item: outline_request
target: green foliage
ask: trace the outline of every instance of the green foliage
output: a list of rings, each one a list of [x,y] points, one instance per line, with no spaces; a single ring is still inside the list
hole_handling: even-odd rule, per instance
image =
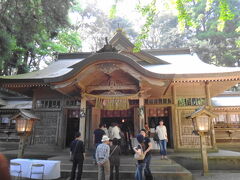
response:
[[[7,62],[10,57],[10,54],[11,56],[13,50],[16,45],[16,42],[15,41],[7,32],[0,30],[0,55],[1,53],[0,60],[0,70],[3,69],[4,65],[8,63]]]
[[[80,34],[78,32],[68,31],[64,31],[66,32],[62,32],[58,34],[57,38],[62,46],[63,46],[65,52],[75,52],[79,51],[80,46],[81,48],[81,43]]]
[[[94,5],[90,4],[86,7],[86,8],[79,12],[75,15],[79,17],[73,26],[73,29],[80,34],[82,41],[82,43],[84,47],[89,49],[92,51],[96,51],[103,47],[105,44],[105,37],[109,37],[116,33],[116,30],[120,28],[125,32],[132,41],[137,35],[137,34],[133,28],[132,24],[127,20],[125,18],[119,17],[117,16],[113,18],[109,18],[104,12],[99,9],[97,9]]]
[[[183,31],[185,29],[185,25],[190,26],[192,26],[193,25],[191,17],[188,13],[186,7],[185,9],[184,3],[188,3],[190,1],[184,0],[176,0],[176,7],[178,11],[178,17],[180,28]]]
[[[13,0],[9,1],[1,0],[0,3],[0,29],[8,34],[15,43],[14,47],[9,46],[7,54],[8,58],[2,59],[2,67],[0,67],[0,74],[4,75],[8,75],[12,73],[14,69],[17,69],[17,73],[24,73],[30,70],[38,69],[41,60],[43,60],[43,57],[51,54],[54,49],[61,51],[64,50],[58,46],[60,45],[53,43],[58,43],[62,41],[56,42],[56,38],[61,29],[69,27],[70,25],[68,22],[68,13],[69,9],[73,2],[73,0],[27,0]],[[0,42],[1,52],[3,47],[3,42]]]
[[[226,21],[231,20],[234,18],[234,13],[231,11],[228,3],[230,2],[226,0],[219,0],[219,5],[220,13],[218,21],[219,21],[218,28],[219,31],[223,31],[224,27]]]
[[[178,21],[177,17],[172,15],[172,14],[163,13],[156,16],[154,21],[148,34],[148,37],[144,40],[143,41],[143,48],[149,49],[170,48],[174,48],[185,47],[187,46],[187,42],[189,38],[188,35],[191,35],[191,32],[188,31],[180,32],[177,26],[178,25]]]
[[[146,18],[145,20],[145,24],[143,26],[141,30],[141,32],[137,38],[136,43],[135,41],[135,46],[133,50],[133,52],[139,52],[143,43],[143,40],[147,38],[150,30],[150,28],[154,21],[154,19],[156,15],[157,11],[156,4],[156,0],[152,0],[148,5],[142,6],[139,4],[138,3],[137,9],[141,12],[142,16]]]
[[[115,3],[113,6],[112,4],[112,8],[110,10],[110,16],[109,14],[110,18],[112,18],[112,19],[116,17],[116,7],[117,7]]]
[[[214,21],[208,21],[208,23],[212,24],[211,27],[219,31],[223,31],[225,27],[226,22],[234,19],[235,15],[233,12],[234,11],[229,4],[233,1],[221,0],[175,0],[171,1],[174,6],[178,12],[178,18],[180,30],[182,31],[187,28],[196,28],[202,25],[207,18],[211,18],[211,14],[213,13],[218,16],[214,16]],[[137,6],[138,11],[147,19],[136,42],[134,51],[139,51],[142,45],[142,41],[147,38],[151,26],[154,22],[154,17],[157,13],[156,0],[152,0],[149,4],[143,7]],[[168,0],[165,0],[169,5]],[[198,12],[201,11],[201,13]],[[201,27],[204,28],[206,27]]]
[[[162,13],[155,18],[150,30],[148,33],[148,37],[144,40],[142,40],[144,48],[167,48],[192,47],[193,51],[197,53],[204,62],[221,66],[240,66],[240,32],[239,28],[240,24],[240,13],[238,9],[240,6],[240,1],[232,0],[228,0],[228,8],[231,9],[231,13],[235,16],[229,16],[222,31],[218,31],[219,22],[218,21],[220,15],[219,6],[219,1],[208,0],[188,1],[178,1],[183,5],[183,12],[187,12],[186,16],[190,16],[192,22],[196,26],[188,26],[181,33],[177,30],[177,26],[176,17],[179,21],[179,15],[177,17],[170,14],[166,14]],[[182,16],[184,20],[187,17]]]
[[[116,17],[117,9],[117,5],[119,1],[122,1],[120,0],[114,0],[114,5],[113,3],[109,13],[109,18],[112,19]]]

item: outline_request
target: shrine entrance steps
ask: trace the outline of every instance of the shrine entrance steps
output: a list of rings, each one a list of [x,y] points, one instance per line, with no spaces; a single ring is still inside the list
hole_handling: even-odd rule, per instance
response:
[[[151,169],[153,176],[155,180],[192,180],[192,176],[191,172],[186,169],[182,166],[174,161],[170,159],[166,160],[161,160],[159,155],[154,155],[152,156],[151,165]],[[120,180],[133,180],[134,178],[135,171],[136,167],[135,165],[136,161],[132,158],[134,157],[129,155],[130,156],[121,156],[120,176]],[[87,156],[84,162],[82,179],[85,180],[96,180],[97,178],[98,170],[97,166],[93,163],[91,156]],[[61,177],[64,178],[69,179],[71,171],[72,165],[71,161],[69,161],[69,157],[67,156],[57,156],[49,159],[54,160],[61,160]]]

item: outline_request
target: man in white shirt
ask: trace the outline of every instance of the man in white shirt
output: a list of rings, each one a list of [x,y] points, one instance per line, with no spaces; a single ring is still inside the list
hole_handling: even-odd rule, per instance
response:
[[[120,146],[121,138],[120,133],[120,129],[116,123],[113,124],[112,132],[112,136],[113,140],[114,138],[118,139],[118,143]]]
[[[163,120],[160,120],[159,124],[160,125],[156,127],[156,133],[157,133],[159,138],[159,142],[157,143],[159,143],[160,151],[161,159],[167,159],[167,144],[168,140],[167,135],[167,130],[165,125],[164,124]]]

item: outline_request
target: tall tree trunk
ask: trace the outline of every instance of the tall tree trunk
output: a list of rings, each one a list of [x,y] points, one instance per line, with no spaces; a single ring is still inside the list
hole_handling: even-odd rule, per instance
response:
[[[26,51],[24,55],[24,59],[23,64],[19,65],[18,68],[17,74],[22,74],[27,72],[27,69],[28,65],[27,67],[28,63],[27,65],[29,55],[29,51]]]

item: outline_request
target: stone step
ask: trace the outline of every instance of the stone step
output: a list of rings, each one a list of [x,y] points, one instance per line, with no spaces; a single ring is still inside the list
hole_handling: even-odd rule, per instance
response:
[[[192,175],[191,173],[175,172],[152,172],[152,174],[155,180],[192,180]],[[119,179],[134,179],[135,171],[133,172],[121,172],[120,170]],[[96,172],[89,172],[91,171],[85,172],[83,170],[82,178],[88,178],[96,180],[98,175],[98,173]],[[64,178],[64,177],[66,178],[70,176],[70,172],[68,171],[62,171],[61,173],[61,177]]]
[[[166,159],[162,160],[161,161],[160,157],[157,157],[153,156],[155,157],[151,159],[151,164],[154,165],[164,164],[165,165],[170,165],[175,164],[175,160],[174,162],[170,159],[164,160]],[[129,156],[127,157],[121,157],[120,160],[121,164],[129,164],[129,162],[132,162],[134,165],[136,161],[137,162],[133,157],[129,157]],[[72,164],[70,160],[69,161],[69,157],[68,157],[64,159],[62,157],[61,159],[61,163],[64,164]],[[93,159],[88,157],[86,159],[85,157],[84,164],[93,164]],[[57,158],[55,157],[51,158],[48,158],[52,160],[57,160]]]
[[[159,180],[163,179],[166,180],[192,180],[192,176],[191,172],[190,172],[180,165],[173,160],[170,159],[166,160],[161,160],[159,156],[153,155],[152,158],[151,165],[151,169],[154,179]],[[136,168],[135,164],[136,162],[133,158],[132,156],[121,156],[120,175],[120,179],[134,179],[135,172]],[[86,158],[84,162],[83,169],[83,176],[82,174],[83,179],[90,180],[97,179],[98,171],[97,166],[93,164],[92,157],[88,156]],[[70,176],[72,166],[72,162],[70,161],[69,160],[69,156],[65,156],[63,157],[59,157],[49,158],[52,159],[57,160],[61,160],[61,177],[66,177],[66,178]]]
[[[182,171],[182,167],[177,165],[172,165],[168,166],[164,165],[160,165],[156,166],[152,165],[150,166],[152,171],[174,171],[172,172]],[[136,166],[135,164],[131,165],[125,165],[121,164],[120,169],[120,171],[135,171]],[[97,172],[98,168],[96,165],[88,164],[84,164],[83,166],[83,170],[89,170],[87,169],[96,170]],[[70,170],[71,170],[72,166],[73,165],[67,164],[69,165],[63,164],[61,165],[61,169]]]

